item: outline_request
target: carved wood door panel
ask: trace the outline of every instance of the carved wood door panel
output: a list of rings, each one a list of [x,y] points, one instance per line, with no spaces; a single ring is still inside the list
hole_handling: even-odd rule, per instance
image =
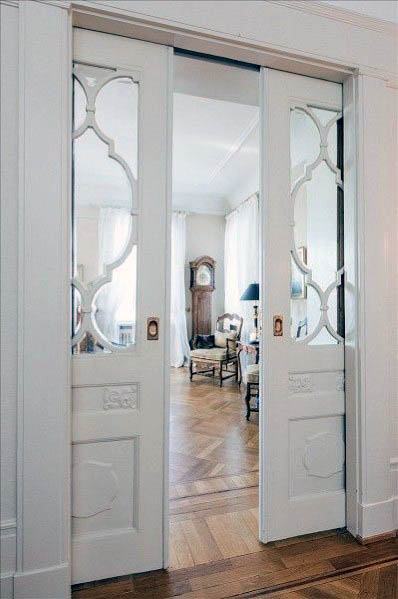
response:
[[[266,258],[262,278],[266,281],[264,303],[264,343],[263,424],[264,454],[261,488],[262,517],[261,539],[268,541],[345,526],[345,404],[344,381],[344,280],[342,148],[342,85],[270,70],[263,70],[265,116],[266,164],[264,168],[265,202],[263,226]]]
[[[73,474],[72,491],[72,578],[75,583],[161,568],[163,564],[164,430],[164,332],[166,295],[165,264],[158,257],[166,255],[167,115],[169,80],[167,47],[97,32],[75,29],[74,34],[73,224],[72,333]],[[147,321],[158,324],[157,335],[147,333]]]

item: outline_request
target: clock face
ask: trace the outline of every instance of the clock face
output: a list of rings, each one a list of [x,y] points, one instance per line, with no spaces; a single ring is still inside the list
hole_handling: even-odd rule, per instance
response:
[[[203,265],[200,265],[197,271],[197,277],[196,284],[200,286],[210,286],[211,284],[211,280],[212,280],[210,268],[205,264],[201,264]]]

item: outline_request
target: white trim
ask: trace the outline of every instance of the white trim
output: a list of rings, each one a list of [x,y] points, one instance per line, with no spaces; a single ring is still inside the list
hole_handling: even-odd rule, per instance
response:
[[[163,384],[164,396],[164,445],[163,449],[164,461],[163,486],[163,567],[167,568],[169,564],[169,444],[170,418],[170,300],[171,264],[171,231],[172,209],[172,154],[173,132],[173,75],[174,55],[173,48],[168,48],[168,79],[167,94],[168,98],[167,113],[167,154],[166,175],[167,197],[166,216],[167,220],[166,227],[166,245],[164,258],[165,270],[165,309],[164,336],[164,380]]]
[[[70,595],[70,578],[71,576],[69,563],[63,563],[56,566],[40,569],[27,571],[20,573],[16,573],[14,577],[14,595],[15,599],[30,599],[34,598],[47,599],[67,599]]]
[[[389,262],[394,252],[392,242],[394,194],[391,174],[395,170],[396,148],[392,146],[391,127],[391,111],[394,110],[392,92],[384,82],[368,76],[359,75],[356,82],[357,149],[358,269],[358,329],[360,353],[358,376],[358,392],[360,399],[357,410],[358,432],[358,523],[359,535],[363,538],[394,530],[393,494],[390,461],[392,450],[392,434],[389,426],[391,403],[394,392],[389,386],[393,384],[390,368],[391,340],[389,328],[380,330],[377,311],[381,301],[385,307],[387,320],[394,318],[390,299],[392,294],[389,278]]]
[[[70,0],[74,25],[123,35],[176,47],[230,58],[258,65],[338,82],[342,82],[346,75],[359,71],[379,78],[397,80],[398,74],[395,69],[390,70],[376,62],[377,50],[373,54],[375,60],[366,64],[362,62],[362,51],[356,46],[364,43],[356,38],[361,36],[361,30],[365,34],[370,29],[361,27],[356,23],[345,21],[347,26],[351,27],[357,44],[352,50],[350,58],[344,59],[334,58],[334,54],[325,54],[319,51],[316,43],[311,50],[302,50],[297,41],[296,47],[283,41],[273,42],[260,40],[257,34],[242,32],[232,34],[221,29],[219,22],[213,24],[212,28],[194,25],[185,16],[163,17],[155,16],[153,6],[148,6],[148,12],[143,11],[143,2],[125,2],[123,8],[97,0]],[[270,12],[270,19],[275,18],[275,8],[286,8],[286,19],[293,21],[295,17],[291,12],[297,2],[283,3],[271,2],[263,3],[262,10]],[[314,11],[304,11],[302,6],[300,12],[319,21],[313,23],[314,29],[323,27],[322,17],[326,16],[337,25],[345,19],[331,19],[330,8],[326,6],[324,15]],[[175,4],[164,1],[164,5],[170,4],[170,11],[175,13]],[[394,23],[387,23],[387,27],[394,27]],[[228,17],[227,6],[225,6],[226,18]],[[380,38],[375,38],[375,42],[380,43]],[[350,35],[345,31],[343,36]],[[307,0],[299,4],[307,4]],[[339,40],[334,41],[339,45]],[[365,15],[364,20],[368,21]],[[384,25],[384,21],[379,22]]]
[[[9,6],[9,7],[18,8],[18,4],[19,4],[17,0],[0,0],[0,5]]]
[[[361,341],[359,309],[360,295],[358,291],[359,287],[359,264],[358,259],[359,246],[364,242],[358,238],[361,231],[359,220],[362,208],[358,205],[357,194],[357,163],[358,159],[357,150],[358,146],[357,105],[357,77],[353,76],[344,81],[343,88],[344,148],[344,217],[345,277],[346,294],[345,371],[346,435],[346,478],[347,528],[354,536],[358,536],[358,499],[359,479],[358,462],[360,453],[359,440],[359,418],[358,414],[360,402],[360,354],[359,349]],[[347,283],[351,284],[354,296],[355,304],[347,304]],[[352,331],[347,327],[351,320]]]
[[[300,11],[305,13],[327,18],[333,21],[339,21],[365,29],[373,30],[392,35],[396,35],[398,27],[396,23],[354,11],[349,10],[336,5],[330,5],[312,0],[267,0],[267,4],[273,4]],[[71,5],[75,5],[80,1],[68,0],[35,0],[38,2],[51,5],[59,5],[64,8],[68,9]],[[104,8],[104,2],[100,0],[91,0],[86,4],[97,5],[98,9]],[[18,4],[18,0],[0,0],[5,3],[13,3]],[[127,8],[119,11],[122,14],[131,12]]]
[[[361,503],[358,504],[359,510],[359,517],[358,536],[363,539],[366,539],[386,533],[394,532],[396,528],[394,525],[394,512],[398,498],[392,497],[386,500],[374,503],[363,504]]]
[[[14,595],[14,579],[13,574],[7,573],[0,577],[0,597],[3,599],[13,599]]]
[[[268,69],[263,68],[260,70],[259,87],[260,137],[260,157],[259,206],[260,242],[262,249],[260,253],[260,282],[265,281],[268,270],[266,262],[266,258],[268,251],[267,240],[269,240],[266,204],[269,197],[269,162],[265,158],[265,151],[268,132],[268,124],[271,117],[269,113],[269,103],[267,95],[267,81]],[[267,388],[265,381],[264,368],[260,368],[260,395],[263,399],[260,406],[259,417],[259,536],[260,542],[267,543],[269,539],[269,530],[268,511],[266,507],[266,494],[265,489],[271,482],[269,465],[261,448],[264,446],[264,436],[268,419],[267,409],[270,403],[267,399]],[[263,358],[263,365],[269,361],[269,344],[264,343],[264,339],[270,339],[271,332],[269,320],[265,316],[265,309],[260,311],[260,326],[263,333],[260,338],[260,353]],[[264,285],[260,284],[260,305],[264,307]]]
[[[269,3],[274,4],[281,5],[294,10],[327,18],[333,21],[339,21],[362,28],[376,31],[390,35],[397,35],[398,27],[396,23],[377,18],[372,16],[342,8],[336,4],[332,5],[310,0],[268,0]]]
[[[17,570],[14,588],[15,599],[22,597],[65,597],[69,596],[70,490],[70,425],[69,272],[70,168],[71,94],[71,30],[70,16],[56,4],[48,6],[35,2],[19,3],[19,196],[18,235],[19,245],[18,268],[18,362],[17,443]],[[43,177],[46,161],[50,161],[51,166]],[[48,321],[42,327],[43,313]],[[33,499],[39,495],[40,502]]]
[[[0,596],[4,599],[12,599],[14,596],[14,582],[13,584],[16,562],[16,519],[5,519],[0,522],[0,555],[1,559],[0,576]]]

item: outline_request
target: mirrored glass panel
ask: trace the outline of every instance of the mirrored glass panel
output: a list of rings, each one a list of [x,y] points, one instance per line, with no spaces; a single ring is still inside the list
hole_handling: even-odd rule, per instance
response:
[[[137,233],[138,205],[137,189],[138,153],[138,85],[132,78],[118,75],[117,71],[79,64],[74,68],[73,200],[73,275],[79,289],[73,292],[72,304],[73,310],[72,343],[75,353],[89,353],[99,351],[114,351],[133,344],[135,340]],[[86,314],[82,313],[82,304],[86,305]],[[92,306],[91,313],[87,315],[87,306]]]
[[[308,106],[295,108],[291,112],[291,191],[292,209],[294,217],[291,257],[291,335],[294,340],[311,344],[334,344],[342,341],[342,304],[343,266],[342,259],[343,219],[342,186],[338,147],[338,138],[342,133],[341,116],[336,112]]]

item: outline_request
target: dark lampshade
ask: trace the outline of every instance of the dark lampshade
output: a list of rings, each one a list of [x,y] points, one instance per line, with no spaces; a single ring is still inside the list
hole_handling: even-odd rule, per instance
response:
[[[259,284],[257,283],[251,283],[247,288],[239,300],[258,301],[259,299]]]

